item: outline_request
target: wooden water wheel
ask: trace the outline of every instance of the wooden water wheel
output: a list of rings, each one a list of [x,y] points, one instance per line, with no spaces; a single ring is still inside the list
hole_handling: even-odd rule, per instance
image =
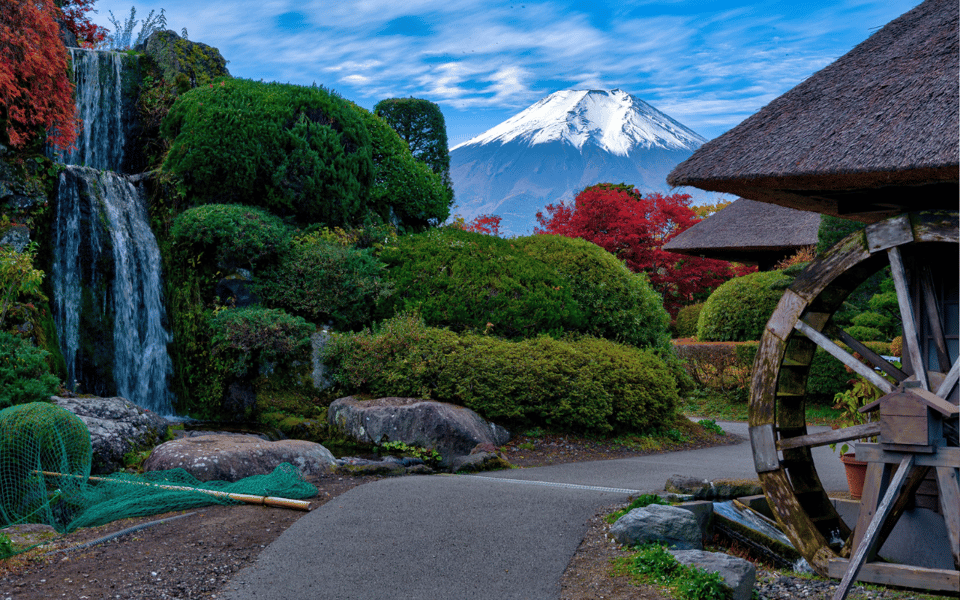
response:
[[[853,578],[933,590],[960,591],[960,449],[957,445],[957,341],[958,215],[952,211],[903,214],[871,225],[845,239],[808,266],[785,293],[764,332],[757,355],[750,399],[750,435],[756,467],[769,503],[786,535],[819,574],[845,575],[836,597],[843,597]],[[808,434],[805,413],[808,376],[816,348],[822,348],[883,391],[883,397],[865,410],[879,409],[880,419],[866,424],[817,434]],[[833,326],[831,318],[855,287],[888,265],[896,287],[904,331],[904,367],[900,369]],[[952,556],[954,570],[871,562],[928,474],[933,472]],[[855,443],[858,458],[868,460],[867,484],[854,534],[841,519],[819,479],[810,448],[832,443],[853,442],[873,436],[879,443]],[[831,340],[840,340],[850,351]]]

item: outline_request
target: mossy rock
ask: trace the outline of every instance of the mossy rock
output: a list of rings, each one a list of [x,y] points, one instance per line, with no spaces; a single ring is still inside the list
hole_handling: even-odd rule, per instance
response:
[[[171,30],[153,32],[139,48],[157,64],[163,75],[164,79],[171,83],[186,83],[182,77],[177,81],[178,75],[183,74],[189,82],[190,88],[206,84],[219,77],[230,76],[226,66],[226,62],[218,49],[205,44],[184,39]]]

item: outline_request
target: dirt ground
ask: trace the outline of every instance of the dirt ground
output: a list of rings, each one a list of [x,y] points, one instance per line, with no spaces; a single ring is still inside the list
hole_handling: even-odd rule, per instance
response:
[[[306,512],[246,505],[242,506],[213,506],[176,513],[118,521],[100,527],[80,530],[24,554],[0,562],[0,600],[99,599],[163,599],[214,598],[233,574],[255,561],[261,551]],[[562,579],[562,600],[619,599],[667,600],[656,588],[639,588],[624,578],[612,578],[608,573],[611,559],[623,553],[605,535],[607,526],[598,515],[590,522],[591,527]],[[512,464],[523,467],[635,456],[644,452],[605,441],[590,440],[564,436],[544,436],[533,438],[519,436],[506,447],[504,454]],[[313,509],[354,487],[379,479],[373,476],[358,477],[330,474],[308,480],[318,487],[318,496],[310,502]],[[164,519],[168,520],[93,546],[69,550],[131,527]],[[724,438],[714,437],[678,443],[671,450],[730,442]],[[11,535],[15,542],[31,534]]]

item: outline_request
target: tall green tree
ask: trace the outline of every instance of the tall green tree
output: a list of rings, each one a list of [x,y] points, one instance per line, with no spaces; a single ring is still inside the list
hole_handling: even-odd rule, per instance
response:
[[[412,98],[393,98],[380,101],[374,108],[374,113],[386,121],[408,145],[414,158],[428,165],[432,171],[440,176],[445,187],[449,190],[451,203],[453,198],[452,186],[449,173],[450,165],[448,142],[444,117],[438,105],[429,100]]]

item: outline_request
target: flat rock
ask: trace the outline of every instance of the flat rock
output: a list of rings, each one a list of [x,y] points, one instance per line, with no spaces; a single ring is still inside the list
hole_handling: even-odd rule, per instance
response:
[[[213,435],[186,437],[164,443],[157,447],[144,464],[144,471],[152,471],[182,468],[201,481],[219,480],[233,482],[253,475],[270,474],[280,463],[289,463],[297,467],[303,476],[325,473],[333,469],[335,459],[330,451],[320,444],[301,440],[266,441],[257,436],[249,435]]]
[[[442,466],[449,466],[454,457],[470,455],[473,449],[480,445],[501,446],[510,440],[510,433],[505,429],[487,421],[470,409],[452,404],[413,398],[382,398],[374,400],[364,400],[351,396],[335,400],[328,409],[328,421],[333,434],[339,434],[362,443],[380,444],[390,441],[398,441],[406,444],[435,450],[442,456]]]
[[[633,509],[614,523],[609,530],[611,535],[620,545],[631,546],[648,543],[659,543],[681,550],[702,549],[702,534],[697,519],[690,511],[675,506],[651,505],[646,507]]]
[[[715,553],[699,550],[678,550],[670,552],[682,565],[695,566],[711,573],[718,573],[724,580],[731,593],[731,600],[751,600],[754,586],[756,581],[756,566],[746,560],[722,553]]]
[[[691,496],[695,499],[706,500],[725,500],[747,496],[760,495],[764,493],[759,481],[746,479],[719,479],[713,480],[677,475],[673,475],[666,483],[664,489],[669,492]]]
[[[82,420],[90,432],[93,455],[91,469],[91,474],[105,474],[112,473],[123,468],[123,458],[125,454],[147,449],[161,442],[167,435],[167,423],[164,418],[123,398],[75,397],[53,397],[52,402],[74,414]]]

